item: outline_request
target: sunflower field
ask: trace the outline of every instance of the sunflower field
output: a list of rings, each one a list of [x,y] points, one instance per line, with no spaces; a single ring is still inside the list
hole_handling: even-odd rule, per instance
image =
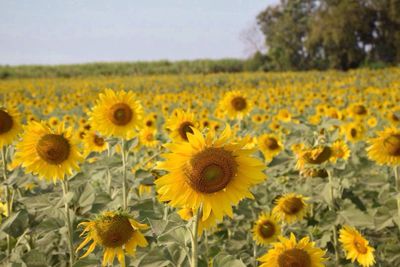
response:
[[[390,68],[379,70],[356,70],[350,71],[213,74],[203,75],[154,75],[150,76],[17,79],[1,80],[0,137],[1,152],[0,225],[0,266],[30,267],[53,266],[149,266],[232,267],[249,266],[280,267],[359,266],[400,266],[400,68]]]

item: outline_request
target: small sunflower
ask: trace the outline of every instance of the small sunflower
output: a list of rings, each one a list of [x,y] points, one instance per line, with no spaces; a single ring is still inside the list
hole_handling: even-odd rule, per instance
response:
[[[140,126],[143,112],[141,105],[133,92],[129,91],[130,92],[123,91],[115,92],[110,89],[106,89],[105,92],[100,94],[95,106],[93,107],[90,118],[90,122],[94,130],[107,137],[113,136],[128,139],[132,138],[135,134],[135,129]]]
[[[251,111],[251,102],[246,96],[246,95],[239,91],[235,90],[236,91],[231,91],[225,94],[224,98],[222,100],[221,105],[223,110],[227,113],[229,117],[233,118],[237,118],[241,119]]]
[[[66,175],[71,175],[74,170],[79,170],[78,163],[82,161],[82,156],[78,150],[77,142],[73,137],[70,129],[65,129],[64,125],[60,124],[57,129],[53,129],[42,123],[32,122],[24,128],[24,133],[22,137],[22,141],[16,145],[15,159],[25,168],[25,171],[30,172],[49,181],[53,179],[54,183],[57,179],[63,180]]]
[[[249,190],[250,186],[260,183],[266,179],[263,172],[264,166],[261,161],[251,156],[254,150],[244,148],[248,139],[237,141],[233,139],[231,129],[228,124],[217,139],[211,131],[205,136],[193,127],[193,134],[188,134],[188,142],[174,143],[165,145],[171,152],[163,155],[166,160],[158,163],[158,169],[167,170],[169,173],[156,180],[155,182],[160,201],[169,202],[170,206],[197,210],[202,204],[203,208],[202,221],[206,221],[212,212],[219,221],[226,215],[233,216],[232,205],[237,205],[242,198],[254,198]]]
[[[283,147],[280,140],[279,139],[276,135],[272,134],[264,134],[264,135],[259,136],[257,141],[259,149],[261,150],[265,157],[267,161],[273,160],[273,156],[274,157],[282,151]]]
[[[383,131],[378,132],[378,136],[369,140],[370,145],[367,149],[368,153],[368,157],[373,160],[380,164],[385,165],[397,166],[400,165],[400,130],[393,128],[387,128]]]
[[[296,168],[298,169],[302,169],[307,165],[317,165],[322,164],[326,162],[331,159],[332,155],[332,151],[331,147],[327,146],[321,146],[323,145],[312,148],[304,148],[296,153],[297,155],[297,159]]]
[[[354,228],[349,226],[344,226],[340,231],[340,236],[339,241],[341,242],[346,254],[346,258],[351,260],[353,262],[357,261],[361,266],[366,267],[372,266],[375,262],[374,255],[373,253],[375,249],[370,246],[368,241]]]
[[[187,112],[180,109],[176,109],[166,123],[166,127],[170,132],[170,136],[173,141],[183,141],[187,142],[188,140],[188,134],[192,134],[193,132],[192,127],[198,128],[198,123],[195,119],[194,113],[190,112]]]
[[[279,237],[280,242],[273,243],[273,248],[271,249],[264,255],[258,259],[262,263],[259,267],[292,267],[296,266],[303,267],[321,267],[325,266],[323,262],[327,259],[324,258],[325,252],[319,248],[315,247],[315,243],[310,241],[309,237],[306,237],[297,242],[296,238],[292,232],[289,239],[284,237]]]
[[[4,108],[0,108],[0,147],[2,148],[3,146],[11,144],[16,138],[22,129],[19,118],[19,113],[15,110],[10,108],[8,109]]]
[[[364,138],[365,132],[365,128],[359,124],[354,122],[343,126],[342,129],[348,141],[352,142],[356,142],[360,141]]]
[[[100,153],[108,149],[108,144],[104,138],[95,132],[87,132],[84,137],[84,154],[87,155],[91,153],[92,152],[96,152]]]
[[[266,245],[278,239],[278,238],[281,234],[281,228],[276,217],[273,215],[269,215],[265,213],[261,213],[253,227],[252,232],[253,230],[253,237],[257,244],[262,245]]]
[[[308,209],[308,205],[306,202],[307,198],[299,194],[291,193],[282,196],[276,200],[276,205],[273,209],[272,213],[280,219],[290,224],[303,219],[306,214]]]
[[[95,249],[96,245],[100,245],[104,250],[102,265],[112,264],[116,255],[122,267],[125,267],[125,252],[134,257],[136,250],[136,246],[145,247],[149,244],[140,231],[141,230],[149,229],[147,225],[139,223],[129,216],[128,214],[121,212],[107,211],[109,212],[104,212],[94,220],[80,223],[84,228],[81,236],[86,234],[85,238],[76,250],[79,251],[91,241],[93,241],[85,253],[81,258],[88,256]]]
[[[156,130],[149,128],[145,128],[141,130],[139,136],[141,144],[147,147],[153,148],[157,147],[158,143],[159,143],[156,137]]]
[[[346,143],[342,140],[336,140],[332,145],[331,147],[332,151],[332,155],[331,160],[335,162],[339,159],[347,160],[349,158],[350,154],[350,150]]]

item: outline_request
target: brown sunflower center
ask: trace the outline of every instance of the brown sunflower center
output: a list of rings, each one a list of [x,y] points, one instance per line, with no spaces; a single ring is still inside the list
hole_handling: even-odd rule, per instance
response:
[[[101,137],[97,135],[95,135],[94,138],[94,142],[96,145],[101,147],[102,146],[106,143],[105,142],[104,138]]]
[[[246,99],[240,96],[239,96],[237,97],[236,97],[231,100],[231,104],[235,110],[240,111],[244,110],[247,106],[247,104]]]
[[[6,111],[2,110],[0,110],[0,134],[2,134],[7,132],[12,129],[13,124],[13,120],[11,116]]]
[[[332,154],[332,150],[330,147],[326,146],[324,147],[320,147],[312,150],[305,153],[304,158],[309,164],[321,164],[326,161],[330,158]]]
[[[358,115],[365,115],[367,112],[367,108],[366,110],[365,106],[361,105],[356,105],[354,108],[354,112]]]
[[[41,137],[36,146],[36,150],[39,156],[45,161],[50,164],[56,165],[61,163],[68,159],[70,152],[70,145],[67,139],[61,135],[53,134],[48,134]]]
[[[227,151],[222,148],[208,148],[194,156],[186,168],[185,171],[187,183],[195,190],[204,193],[212,193],[220,191],[226,187],[236,174],[237,168],[237,164],[234,157],[231,152]]]
[[[310,255],[305,251],[302,249],[294,248],[285,251],[281,254],[279,255],[278,259],[278,263],[279,267],[311,267],[312,263]]]
[[[117,216],[105,218],[95,224],[95,228],[97,235],[99,238],[99,243],[106,247],[113,247],[111,248],[119,247],[127,243],[134,233],[135,229],[131,225],[128,218],[118,215]]]
[[[259,228],[260,234],[263,238],[268,238],[272,237],[275,233],[276,229],[275,230],[275,225],[271,222],[270,221],[266,221],[262,223]]]
[[[391,155],[392,156],[400,156],[400,134],[393,134],[388,137],[383,141],[383,145],[387,153]]]
[[[272,137],[269,137],[265,139],[265,144],[268,149],[273,150],[278,149],[279,147],[279,145],[276,139]]]
[[[354,245],[357,251],[361,254],[366,254],[368,251],[367,247],[365,246],[364,242],[360,241],[356,239],[355,241],[354,239]]]
[[[353,128],[352,129],[351,127],[350,132],[351,137],[356,138],[358,134],[358,133],[357,129]]]
[[[304,205],[303,200],[297,197],[292,197],[287,199],[283,202],[282,209],[286,214],[292,215],[296,214],[304,208]]]
[[[133,112],[131,108],[127,104],[123,103],[117,103],[112,106],[110,110],[110,119],[114,125],[122,126],[126,125],[131,121],[133,116]]]
[[[147,120],[146,123],[147,128],[148,127],[152,127],[153,125],[153,121],[151,120]]]
[[[181,123],[179,128],[178,131],[180,136],[186,141],[188,141],[188,139],[187,134],[189,133],[193,134],[193,131],[191,127],[192,127],[195,125],[191,122],[188,121]]]

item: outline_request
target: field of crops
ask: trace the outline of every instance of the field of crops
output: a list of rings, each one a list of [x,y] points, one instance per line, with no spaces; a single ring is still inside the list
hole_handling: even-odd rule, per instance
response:
[[[248,266],[307,267],[330,266],[400,266],[400,68],[378,70],[359,70],[347,72],[253,73],[90,78],[58,79],[14,79],[0,81],[1,100],[0,119],[1,170],[0,211],[0,266],[119,266]]]

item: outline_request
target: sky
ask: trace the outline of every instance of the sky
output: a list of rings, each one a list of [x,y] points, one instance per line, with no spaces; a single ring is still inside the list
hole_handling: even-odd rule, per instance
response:
[[[163,59],[174,60],[208,58],[242,58],[246,56],[245,45],[240,39],[241,32],[254,25],[257,14],[269,5],[275,4],[278,0],[129,0],[0,0],[0,65],[43,64],[63,64],[93,62],[118,61],[157,60]]]

